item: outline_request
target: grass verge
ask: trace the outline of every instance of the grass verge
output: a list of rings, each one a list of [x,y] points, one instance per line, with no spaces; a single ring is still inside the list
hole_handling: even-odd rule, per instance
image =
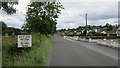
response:
[[[51,36],[47,36],[39,34],[32,34],[32,47],[30,48],[25,48],[27,49],[23,48],[17,48],[17,38],[13,37],[3,37],[3,43],[2,47],[3,49],[2,53],[3,51],[2,55],[3,54],[2,56],[3,60],[2,59],[3,63],[2,61],[3,66],[45,66],[47,64],[48,60],[52,47],[53,43],[52,42],[52,38]]]
[[[114,41],[120,43],[120,39],[113,39]]]

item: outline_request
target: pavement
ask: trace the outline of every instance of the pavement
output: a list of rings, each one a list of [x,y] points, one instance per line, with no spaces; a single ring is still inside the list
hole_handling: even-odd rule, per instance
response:
[[[59,36],[55,35],[54,38],[54,45],[52,50],[51,55],[49,59],[48,66],[118,66],[118,50],[102,46],[98,45],[95,43],[84,42],[80,41],[76,41],[68,39],[63,38]]]

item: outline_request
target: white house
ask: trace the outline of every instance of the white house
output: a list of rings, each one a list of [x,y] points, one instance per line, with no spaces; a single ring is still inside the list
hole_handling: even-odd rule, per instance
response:
[[[96,29],[93,30],[97,33],[99,31]]]
[[[117,30],[117,36],[120,36],[120,25],[119,28]]]
[[[104,31],[100,32],[103,34],[106,34],[106,32]]]

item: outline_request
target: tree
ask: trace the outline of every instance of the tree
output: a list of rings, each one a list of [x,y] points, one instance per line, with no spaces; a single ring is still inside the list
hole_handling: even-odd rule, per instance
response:
[[[21,30],[17,28],[11,27],[7,27],[7,25],[2,21],[0,21],[0,28],[2,28],[2,35],[5,35],[7,32],[8,35],[12,35],[13,32],[16,36],[17,35],[21,34]]]
[[[64,9],[60,2],[33,2],[28,6],[26,20],[27,24],[26,22],[23,27],[25,29],[23,30],[28,30],[30,32],[39,32],[43,34],[53,34],[56,30],[56,24],[57,24],[56,20],[57,22],[56,17],[57,19],[60,13],[61,9]]]
[[[2,30],[4,31],[7,27],[7,25],[2,21],[0,21],[0,22],[2,25]]]
[[[106,27],[110,26],[109,22],[108,24],[107,22],[105,26]]]
[[[111,25],[109,25],[107,29],[109,31],[113,30],[113,26]]]
[[[102,28],[102,25],[100,25],[99,28]]]
[[[9,27],[6,29],[6,33],[10,36],[14,34],[14,35],[18,35],[21,34],[21,30],[17,28],[12,27]]]
[[[108,23],[107,22],[105,26],[107,31],[111,31],[113,28],[114,27],[110,24]]]
[[[7,30],[7,25],[2,21],[0,21],[0,26],[1,24],[0,30],[2,27],[2,33],[4,36],[5,32],[6,28]]]
[[[0,5],[1,3],[0,8],[1,9],[7,13],[7,14],[11,14],[16,13],[16,9],[12,7],[14,6],[12,5],[17,5],[19,3],[17,2],[1,2],[0,0]]]
[[[83,32],[84,35],[87,35],[87,31],[86,28]]]

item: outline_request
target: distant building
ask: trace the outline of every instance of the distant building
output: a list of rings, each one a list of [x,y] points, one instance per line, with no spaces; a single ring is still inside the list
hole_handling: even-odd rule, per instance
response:
[[[85,29],[84,30],[83,28],[82,33],[84,33]]]
[[[80,35],[82,33],[80,32],[76,32],[76,35]]]
[[[93,32],[91,31],[93,30],[88,30],[88,32],[87,33]]]
[[[97,29],[94,30],[97,34],[98,30]]]
[[[117,36],[120,36],[120,26],[117,30]]]
[[[106,31],[103,31],[100,33],[105,34],[106,34]]]

